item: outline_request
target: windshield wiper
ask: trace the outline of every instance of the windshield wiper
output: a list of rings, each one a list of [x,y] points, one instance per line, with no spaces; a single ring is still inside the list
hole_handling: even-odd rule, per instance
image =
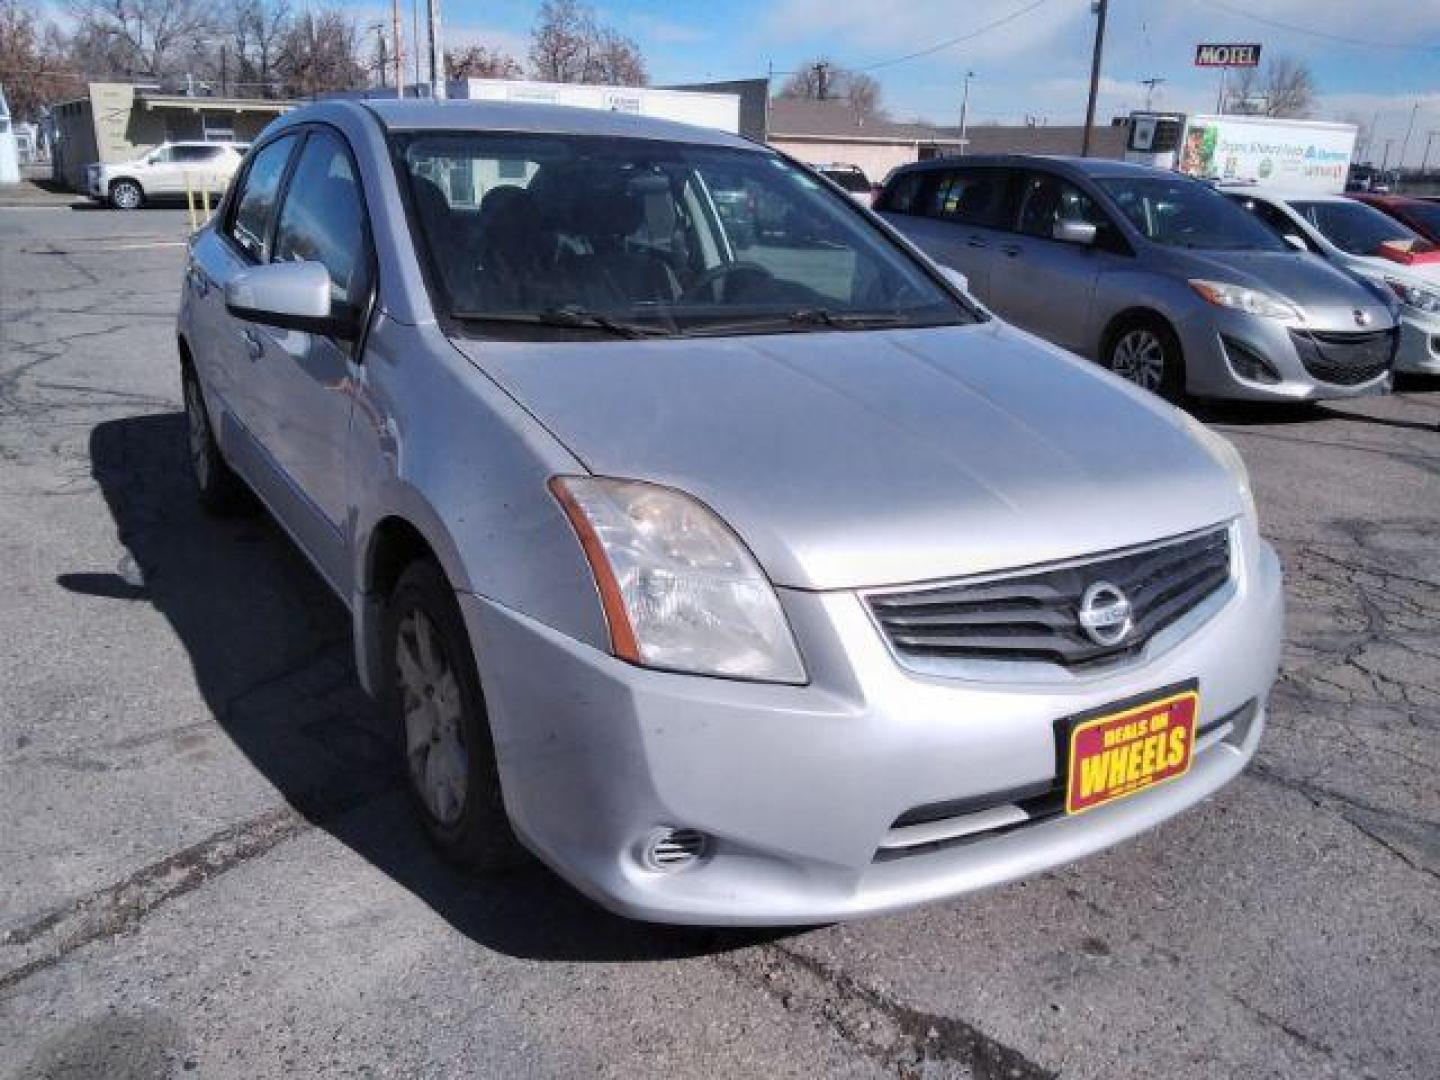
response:
[[[615,336],[630,339],[659,336],[670,336],[673,331],[666,327],[646,325],[617,319],[579,306],[567,305],[531,312],[484,312],[456,311],[451,313],[454,318],[467,321],[528,325],[598,329]]]
[[[756,313],[747,317],[715,323],[701,323],[682,329],[683,334],[697,336],[718,336],[741,331],[763,332],[767,331],[790,332],[803,332],[804,328],[817,327],[845,330],[857,330],[901,326],[916,321],[908,316],[891,312],[839,312],[824,308],[801,308],[786,312]]]

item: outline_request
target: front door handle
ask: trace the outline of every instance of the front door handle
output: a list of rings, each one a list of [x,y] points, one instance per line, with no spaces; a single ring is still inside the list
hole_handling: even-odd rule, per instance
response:
[[[247,351],[251,360],[258,360],[264,352],[264,345],[258,333],[254,329],[247,328],[242,331],[242,336],[246,343]]]
[[[967,240],[967,245],[973,248],[983,248],[988,247],[988,243],[984,238],[977,236],[970,236]]]
[[[1009,257],[1013,258],[1019,256],[1022,252],[1022,248],[1014,244],[1004,244],[1000,249],[1002,253]]]

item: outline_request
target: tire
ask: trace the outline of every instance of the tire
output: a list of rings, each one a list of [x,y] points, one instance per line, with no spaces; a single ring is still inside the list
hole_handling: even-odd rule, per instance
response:
[[[253,512],[256,507],[255,499],[245,484],[224,460],[214,435],[198,379],[190,363],[182,365],[182,382],[187,432],[186,447],[190,474],[196,488],[198,501],[207,512],[217,516],[232,516]]]
[[[1185,372],[1183,354],[1177,337],[1165,321],[1157,317],[1141,317],[1125,321],[1110,334],[1103,351],[1102,362],[1115,374],[1174,403],[1180,403],[1185,397]]]
[[[119,210],[136,210],[144,205],[144,193],[138,182],[128,179],[121,179],[113,182],[109,190],[109,203],[112,208]]]
[[[402,573],[385,606],[382,640],[385,678],[380,700],[385,722],[393,725],[405,782],[429,838],[447,860],[472,870],[491,871],[510,868],[523,861],[523,852],[513,834],[504,807],[489,722],[469,640],[452,588],[435,562],[425,559],[411,563]]]

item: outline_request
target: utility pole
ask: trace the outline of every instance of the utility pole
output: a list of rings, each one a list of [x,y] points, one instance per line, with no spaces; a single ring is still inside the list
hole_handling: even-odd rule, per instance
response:
[[[1427,170],[1432,142],[1437,134],[1440,134],[1440,131],[1431,130],[1427,136],[1425,149],[1420,168],[1420,175],[1423,178]]]
[[[1153,94],[1156,87],[1161,84],[1165,83],[1167,80],[1161,77],[1152,77],[1140,81],[1142,85],[1146,86],[1145,110],[1151,110]]]
[[[1216,111],[1218,115],[1224,115],[1225,109],[1225,104],[1228,68],[1223,66],[1220,68],[1219,88],[1217,98],[1217,102]]]
[[[1105,26],[1108,4],[1108,0],[1092,0],[1092,12],[1097,16],[1085,126],[1082,143],[1082,156],[1089,156],[1090,151],[1101,68]]]
[[[967,131],[968,101],[971,81],[974,77],[974,70],[967,70],[964,76],[964,85],[960,118],[960,145],[959,150],[961,155],[966,154],[967,142]]]
[[[420,32],[419,9],[420,0],[412,0],[412,39],[414,43],[413,51],[414,61],[414,85],[419,95],[422,82],[421,36]]]
[[[828,73],[830,65],[827,61],[822,60],[817,62],[812,66],[816,76],[816,86],[817,100],[826,100],[828,88]]]
[[[429,56],[431,68],[431,87],[432,97],[436,100],[443,100],[446,96],[446,87],[441,27],[440,0],[428,0],[429,28]]]
[[[403,73],[403,58],[402,25],[399,0],[392,0],[392,18],[394,53],[393,57],[395,86],[397,91],[397,98],[404,98]]]
[[[1394,142],[1394,138],[1386,138],[1384,145],[1384,154],[1381,165],[1381,170],[1382,178],[1387,171],[1390,149]]]
[[[382,90],[387,87],[387,70],[389,62],[383,23],[376,22],[371,28],[376,33],[377,47],[377,66]]]
[[[221,97],[228,97],[228,46],[222,44],[220,50],[220,71]]]

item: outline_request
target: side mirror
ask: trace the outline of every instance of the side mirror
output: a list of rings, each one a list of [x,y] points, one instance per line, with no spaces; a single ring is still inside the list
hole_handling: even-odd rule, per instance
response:
[[[259,265],[237,273],[225,285],[225,302],[229,313],[245,320],[347,340],[355,338],[356,329],[354,313],[332,303],[329,272],[322,263],[311,261]]]
[[[1094,223],[1062,220],[1056,222],[1052,229],[1052,238],[1058,241],[1085,246],[1093,245],[1096,239],[1097,229]]]
[[[1299,252],[1305,253],[1309,250],[1303,238],[1293,233],[1283,235],[1283,241]]]
[[[942,277],[953,287],[968,295],[968,277],[963,273],[949,266],[941,265],[938,268]]]

